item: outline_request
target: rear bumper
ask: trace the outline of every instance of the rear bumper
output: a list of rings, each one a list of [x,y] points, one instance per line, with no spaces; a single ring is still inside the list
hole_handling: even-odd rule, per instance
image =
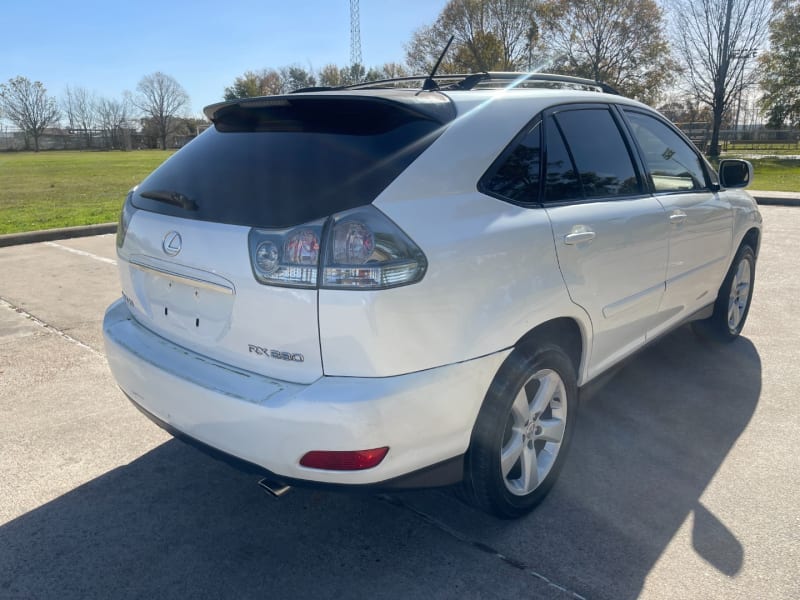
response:
[[[378,485],[385,486],[453,484],[453,467],[466,451],[475,419],[492,378],[509,351],[504,351],[470,361],[401,376],[382,378],[323,377],[308,385],[296,384],[265,377],[211,360],[169,342],[136,323],[122,299],[108,308],[104,322],[104,335],[109,366],[122,390],[139,408],[168,431],[215,452],[290,483],[319,483],[337,485]],[[300,466],[300,458],[310,450],[356,450],[389,446],[389,453],[380,465],[363,471],[324,471]],[[407,478],[411,473],[423,476]]]

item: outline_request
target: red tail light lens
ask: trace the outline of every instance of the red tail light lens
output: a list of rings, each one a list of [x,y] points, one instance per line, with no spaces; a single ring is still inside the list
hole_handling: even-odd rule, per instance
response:
[[[374,449],[353,451],[312,451],[305,454],[300,461],[301,466],[325,470],[348,471],[364,470],[377,466],[385,457],[389,450],[388,446]]]

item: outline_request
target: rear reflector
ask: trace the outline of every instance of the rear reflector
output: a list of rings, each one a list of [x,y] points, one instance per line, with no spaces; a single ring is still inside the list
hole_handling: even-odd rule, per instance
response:
[[[299,462],[304,467],[327,470],[351,471],[368,469],[377,466],[384,458],[388,452],[388,446],[374,449],[354,451],[312,451],[305,454]]]

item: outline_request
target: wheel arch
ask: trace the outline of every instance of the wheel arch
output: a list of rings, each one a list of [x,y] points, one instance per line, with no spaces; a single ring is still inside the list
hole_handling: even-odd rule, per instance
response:
[[[571,317],[558,317],[540,324],[529,331],[516,342],[514,348],[533,351],[536,346],[546,343],[553,343],[561,347],[569,357],[575,370],[576,377],[581,381],[582,368],[585,364],[587,342],[588,336],[578,321]]]
[[[491,384],[472,429],[464,463],[463,497],[485,511],[502,518],[514,518],[522,516],[539,503],[547,494],[557,478],[571,439],[577,407],[579,370],[584,357],[584,346],[581,323],[575,317],[556,317],[538,325],[521,337],[514,346],[514,351],[507,356]],[[510,408],[507,398],[513,400],[525,382],[526,374],[541,369],[541,360],[556,361],[563,367],[566,360],[575,369],[568,379],[563,377],[567,372],[559,373],[566,388],[567,397],[574,399],[566,403],[571,418],[564,414],[566,424],[557,461],[535,488],[523,496],[513,497],[503,482],[506,475],[500,471],[499,460],[503,440],[496,435],[504,431]],[[562,352],[555,352],[554,344]],[[535,349],[542,349],[541,355]],[[539,418],[538,413],[531,418]]]
[[[760,244],[761,232],[758,228],[752,227],[746,232],[741,241],[739,245],[739,248],[744,245],[748,245],[752,248],[754,253],[756,257],[758,257]]]

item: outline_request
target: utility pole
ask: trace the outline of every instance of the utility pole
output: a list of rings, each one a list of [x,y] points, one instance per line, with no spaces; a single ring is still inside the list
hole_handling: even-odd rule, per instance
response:
[[[350,59],[351,67],[357,65],[361,66],[363,63],[361,46],[360,29],[359,0],[350,0],[351,33],[350,36]]]

